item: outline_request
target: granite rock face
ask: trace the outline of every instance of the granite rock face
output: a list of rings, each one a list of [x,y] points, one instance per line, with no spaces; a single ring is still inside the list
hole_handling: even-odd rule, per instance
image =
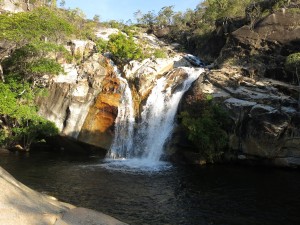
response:
[[[76,208],[75,206],[59,201],[53,197],[39,193],[31,189],[14,179],[10,174],[0,167],[0,185],[1,189],[0,196],[0,224],[11,225],[21,224],[24,225],[32,225],[36,224],[41,225],[82,225],[90,224],[101,225],[126,225],[126,224],[102,213],[84,208]]]
[[[115,118],[118,105],[118,97],[114,92],[117,88],[112,89],[109,85],[112,80],[116,80],[115,75],[108,59],[99,54],[94,54],[80,64],[76,66],[72,64],[68,64],[64,65],[66,74],[59,75],[52,80],[49,89],[49,95],[38,100],[40,107],[39,114],[44,117],[55,123],[63,135],[100,147],[107,147],[107,145],[102,145],[101,141],[93,141],[103,135],[106,142],[110,143],[113,135],[107,130],[113,126],[113,122]],[[110,96],[110,100],[106,100],[105,96]],[[96,122],[92,121],[95,119],[91,114],[96,116]],[[85,133],[89,133],[89,138],[86,137]],[[97,129],[100,133],[94,131]],[[106,105],[100,104],[104,102]],[[105,99],[104,101],[98,99]],[[106,115],[101,117],[100,115]]]
[[[50,83],[49,88],[49,95],[38,100],[40,107],[39,114],[45,118],[55,123],[59,129],[62,135],[72,138],[75,140],[108,150],[110,148],[114,135],[114,130],[115,120],[118,114],[118,109],[124,90],[122,82],[118,77],[122,76],[126,78],[132,91],[136,117],[138,117],[140,110],[158,79],[163,76],[168,76],[171,82],[178,82],[182,81],[182,75],[179,71],[168,74],[174,68],[191,65],[182,55],[173,53],[176,56],[163,59],[156,59],[152,58],[141,61],[131,61],[122,68],[122,74],[118,71],[109,58],[93,52],[93,45],[89,42],[71,41],[70,45],[77,54],[81,56],[81,61],[77,65],[73,64],[64,64],[66,74],[61,74],[53,78],[45,78],[45,84]],[[142,39],[155,48],[161,44],[159,40],[152,35],[140,34],[138,39]]]
[[[211,70],[207,71],[203,78],[198,80],[187,95],[183,103],[188,101],[189,96],[196,96],[207,93],[213,97],[213,101],[223,106],[229,113],[233,126],[230,136],[230,148],[234,150],[240,160],[248,159],[274,165],[290,167],[300,167],[300,145],[297,145],[300,139],[299,114],[299,84],[294,74],[285,70],[284,63],[288,55],[300,51],[300,13],[299,8],[293,8],[281,9],[259,20],[253,27],[247,26],[242,26],[229,30],[228,39],[216,61],[210,66]],[[187,107],[181,110],[188,110]]]

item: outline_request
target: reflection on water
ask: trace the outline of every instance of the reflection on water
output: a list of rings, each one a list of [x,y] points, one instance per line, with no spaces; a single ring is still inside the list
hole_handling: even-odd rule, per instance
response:
[[[46,153],[30,155],[0,155],[0,164],[22,182],[37,190],[54,196],[62,200],[76,205],[90,208],[104,212],[132,225],[160,225],[164,224],[177,225],[206,225],[210,224],[225,225],[280,225],[285,224],[292,225],[300,224],[300,217],[299,213],[300,205],[300,171],[295,171],[263,168],[245,167],[222,165],[209,166],[200,168],[187,168],[165,165],[167,169],[161,171],[143,172],[134,173],[134,172],[125,173],[119,170],[112,170],[107,168],[107,162],[97,157],[68,157]]]

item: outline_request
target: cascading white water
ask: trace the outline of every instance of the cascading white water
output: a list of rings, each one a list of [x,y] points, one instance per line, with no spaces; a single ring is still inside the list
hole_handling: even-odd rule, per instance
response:
[[[112,145],[110,151],[110,158],[128,158],[131,156],[131,152],[133,143],[133,134],[134,118],[134,114],[132,98],[131,91],[128,84],[126,79],[120,77],[118,78],[122,83],[122,89],[124,89],[123,96],[122,94],[120,105],[118,108],[118,114],[115,123],[115,137]]]
[[[200,75],[205,70],[202,68],[194,68],[182,67],[186,72],[188,76],[181,85],[182,86],[173,93],[172,92],[172,86],[166,89],[168,79],[165,76],[157,80],[156,84],[148,98],[141,115],[141,121],[137,124],[135,124],[132,97],[127,81],[119,76],[120,81],[124,84],[125,91],[121,99],[121,103],[118,109],[118,114],[115,126],[115,137],[109,153],[109,157],[115,159],[127,159],[115,163],[110,169],[124,166],[136,169],[144,169],[148,170],[154,168],[161,163],[159,161],[163,152],[163,148],[165,143],[171,134],[175,124],[175,117],[179,103],[184,93],[189,89],[191,85]],[[136,127],[136,130],[134,134],[134,127]],[[177,82],[174,86],[179,84]]]
[[[116,66],[111,62],[114,67],[115,72],[121,84],[121,89],[123,93],[121,97],[121,101],[118,110],[118,114],[115,123],[115,136],[111,147],[108,156],[111,158],[129,158],[132,152],[133,138],[133,131],[135,119],[134,116],[134,110],[131,91],[128,84],[127,80],[121,77],[121,75]]]
[[[165,77],[160,78],[149,96],[146,104],[143,109],[142,115],[142,120],[138,130],[134,144],[134,148],[138,150],[141,154],[141,158],[147,161],[158,161],[163,153],[163,147],[165,143],[170,136],[173,129],[175,121],[174,121],[178,106],[181,99],[184,93],[188,90],[191,85],[200,75],[204,71],[203,69],[187,68],[182,68],[187,72],[188,76],[181,86],[181,88],[174,93],[172,93],[172,88],[170,87],[166,89],[167,81]]]

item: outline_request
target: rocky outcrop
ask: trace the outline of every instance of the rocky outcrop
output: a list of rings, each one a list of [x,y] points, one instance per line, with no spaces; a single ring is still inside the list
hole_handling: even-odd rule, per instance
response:
[[[120,82],[118,78],[112,77],[108,77],[103,80],[102,85],[102,92],[96,97],[95,102],[90,108],[80,133],[78,140],[87,143],[104,148],[105,149],[109,149],[114,135],[114,122],[117,116],[118,111],[118,107],[120,103],[121,94],[119,90]]]
[[[100,147],[104,147],[101,142],[101,137],[98,142],[94,141],[102,135],[107,142],[111,141],[112,135],[108,130],[113,124],[115,118],[118,99],[116,93],[115,75],[108,59],[99,54],[94,54],[78,66],[71,64],[64,65],[66,74],[62,74],[54,78],[49,88],[49,95],[39,100],[40,107],[39,114],[55,123],[63,135]],[[105,98],[110,95],[109,101]],[[113,83],[113,89],[109,84]],[[89,134],[87,139],[87,134]]]
[[[298,86],[261,78],[259,80],[247,77],[243,68],[237,67],[224,67],[220,69],[207,72],[203,79],[197,81],[187,95],[197,96],[205,94],[209,94],[213,97],[213,101],[221,105],[228,111],[234,127],[230,134],[230,147],[239,159],[249,159],[280,166],[295,167],[300,166],[300,150],[299,146],[300,134],[300,128],[299,124],[300,118],[300,114],[298,110],[297,98],[299,90]],[[188,110],[188,108],[183,108],[180,110]]]
[[[300,167],[300,149],[299,145],[300,135],[299,121],[300,117],[298,102],[299,94],[299,85],[294,75],[285,70],[284,63],[287,55],[299,51],[300,30],[300,14],[298,9],[282,9],[259,21],[253,29],[244,26],[232,32],[218,59],[214,63],[213,67],[218,69],[213,69],[207,72],[203,80],[199,80],[192,88],[190,95],[195,96],[203,93],[212,95],[214,101],[221,105],[228,111],[234,127],[230,135],[230,148],[233,149],[238,159],[247,159],[280,166],[295,167]]]
[[[65,203],[59,201],[53,197],[41,194],[29,188],[16,180],[8,173],[4,169],[0,167],[0,185],[1,189],[0,196],[1,203],[0,204],[0,224],[13,225],[19,224],[26,225],[38,224],[41,225],[77,225],[84,224],[107,225],[127,225],[105,214],[84,208],[76,208],[75,206]]]
[[[284,63],[287,56],[292,53],[299,52],[300,28],[300,12],[298,8],[291,8],[287,9],[281,9],[262,19],[256,23],[253,29],[246,25],[233,31],[230,35],[218,58],[211,67],[212,69],[206,73],[203,79],[197,81],[191,89],[184,102],[188,102],[189,96],[196,98],[206,93],[213,97],[213,101],[223,106],[229,113],[234,128],[229,132],[230,138],[229,148],[233,149],[238,159],[243,160],[252,160],[266,164],[290,167],[300,167],[300,161],[300,132],[299,121],[300,117],[298,101],[300,91],[298,82],[294,75],[285,70]],[[183,104],[183,109],[188,111],[187,104]]]
[[[181,55],[176,56],[171,58],[159,59],[146,59],[141,62],[136,61],[132,61],[124,66],[123,72],[127,80],[129,81],[133,95],[135,107],[135,111],[138,113],[142,104],[147,98],[155,84],[156,80],[163,76],[174,68],[182,67],[187,66],[191,66],[191,63]]]
[[[282,9],[262,19],[256,23],[253,29],[249,26],[244,26],[233,32],[222,50],[220,55],[216,62],[218,65],[227,64],[239,64],[249,68],[249,76],[266,77],[286,82],[293,83],[297,82],[294,76],[284,70],[284,63],[286,56],[292,53],[300,51],[299,43],[300,37],[300,12],[298,8],[293,8],[289,9]]]
[[[0,13],[3,12],[8,12],[15,13],[27,11],[31,10],[36,6],[33,4],[29,2],[31,1],[21,0],[3,0],[1,1],[0,2]]]
[[[118,114],[118,109],[124,90],[124,85],[122,80],[117,77],[122,75],[117,71],[116,67],[112,65],[111,60],[101,55],[94,52],[94,43],[87,41],[73,40],[68,43],[67,49],[75,56],[80,57],[77,65],[73,64],[64,64],[66,74],[61,74],[53,78],[45,77],[45,85],[47,80],[51,79],[48,96],[39,100],[40,109],[39,114],[55,123],[63,135],[85,143],[105,149],[109,149],[114,136],[114,130],[115,120]],[[182,66],[192,66],[187,58],[174,52],[171,47],[166,47],[171,55],[177,56],[160,59],[156,59],[152,58],[141,61],[132,61],[125,65],[122,72],[127,80],[132,91],[135,109],[135,115],[138,116],[140,109],[154,86],[157,79],[165,75],[174,68]],[[144,41],[146,47],[157,49],[165,44],[152,35],[142,33],[136,36],[136,42]],[[179,82],[182,77],[178,70],[167,75],[171,82]],[[105,38],[105,34],[116,33],[117,29],[99,29],[97,36]]]

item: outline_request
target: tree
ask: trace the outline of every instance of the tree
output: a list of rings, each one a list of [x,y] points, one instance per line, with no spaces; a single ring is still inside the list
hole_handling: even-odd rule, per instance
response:
[[[58,45],[54,43],[38,41],[37,42],[26,45],[14,51],[10,57],[6,58],[3,62],[7,72],[12,73],[17,73],[25,80],[31,80],[31,79],[35,80],[40,77],[46,74],[49,75],[56,75],[63,71],[63,70],[60,64],[56,62],[56,54],[58,53],[65,56],[65,58],[71,57],[69,53],[62,45]],[[48,56],[52,55],[52,57]]]
[[[93,21],[99,23],[100,21],[100,16],[96,14],[95,16],[94,14]]]
[[[174,15],[174,11],[173,10],[174,6],[165,6],[167,7],[163,7],[159,12],[157,17],[157,21],[159,26],[164,26],[171,25],[172,21],[172,16]]]
[[[58,130],[53,123],[46,120],[38,116],[36,107],[34,100],[37,90],[32,89],[29,83],[20,81],[18,76],[10,76],[5,83],[0,83],[0,120],[1,124],[0,129],[0,146],[4,146],[8,148],[12,147],[16,145],[21,145],[23,149],[29,149],[31,143],[38,141],[46,137],[58,134]]]
[[[286,58],[285,65],[286,70],[287,70],[295,74],[298,82],[299,91],[298,89],[299,94],[298,101],[298,108],[300,111],[300,73],[299,75],[300,67],[300,52],[291,54]]]
[[[7,57],[16,49],[18,49],[30,43],[38,42],[43,39],[46,38],[51,41],[52,40],[58,42],[62,40],[66,39],[66,37],[73,33],[75,29],[69,22],[57,13],[49,8],[42,7],[30,12],[24,12],[13,14],[6,13],[4,14],[0,14],[0,25],[1,23],[0,41],[7,42],[5,50],[0,56],[0,76],[4,78],[1,72],[3,59]]]
[[[65,0],[61,0],[60,3],[60,7],[64,8],[66,3]]]
[[[139,24],[141,23],[141,19],[143,15],[143,14],[141,10],[136,10],[138,11],[134,12],[134,16],[137,21],[138,25]]]

